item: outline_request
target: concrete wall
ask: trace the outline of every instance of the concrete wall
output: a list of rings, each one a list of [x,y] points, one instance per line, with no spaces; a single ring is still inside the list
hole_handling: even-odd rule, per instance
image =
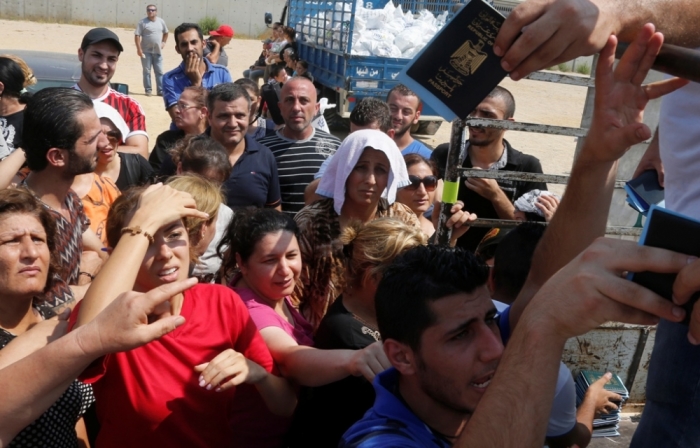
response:
[[[140,19],[145,17],[147,2],[137,0],[0,0],[0,19],[17,19],[37,21],[56,22],[133,28]],[[165,20],[171,31],[182,22],[197,22],[205,16],[216,17],[221,24],[230,24],[238,34],[256,37],[266,29],[263,19],[264,12],[272,12],[275,21],[279,20],[286,0],[194,0],[190,1],[178,0],[159,0],[154,2],[158,7],[158,15]]]

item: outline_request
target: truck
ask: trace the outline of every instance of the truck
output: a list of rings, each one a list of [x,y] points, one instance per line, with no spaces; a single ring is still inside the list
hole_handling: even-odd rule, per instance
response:
[[[356,103],[366,97],[386,98],[388,91],[396,85],[398,75],[410,59],[397,57],[369,56],[354,54],[353,46],[358,35],[356,28],[358,9],[372,10],[383,9],[390,0],[288,0],[288,25],[297,31],[298,58],[308,62],[310,71],[321,90],[320,96],[335,104],[334,108],[326,110],[325,117],[331,128],[347,129],[349,116]],[[465,0],[394,0],[394,6],[405,12],[409,11],[415,15],[429,12],[436,17],[449,20],[462,5]],[[416,134],[434,135],[444,120],[429,105],[424,104],[418,124],[411,131]],[[497,0],[493,6],[506,15],[521,0]]]

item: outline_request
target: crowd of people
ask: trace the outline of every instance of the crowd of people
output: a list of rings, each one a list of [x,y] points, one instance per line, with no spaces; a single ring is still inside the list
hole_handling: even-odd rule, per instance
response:
[[[25,89],[36,82],[28,65],[14,55],[0,55],[0,316],[0,446],[103,447],[309,447],[587,446],[595,415],[615,409],[620,397],[603,389],[608,376],[594,384],[577,410],[572,374],[560,360],[565,341],[609,321],[660,325],[649,374],[648,402],[633,446],[693,446],[700,443],[696,397],[700,309],[694,309],[689,329],[680,324],[686,313],[682,306],[699,287],[697,258],[603,237],[618,160],[630,146],[653,137],[641,116],[648,101],[665,95],[659,134],[637,169],[662,168],[661,160],[685,159],[666,164],[667,205],[691,215],[699,210],[692,167],[699,158],[677,142],[688,134],[671,130],[695,116],[697,85],[677,78],[642,85],[665,38],[690,46],[700,42],[688,0],[673,7],[685,13],[672,17],[646,0],[637,15],[616,9],[612,0],[584,8],[573,0],[527,1],[514,9],[496,40],[496,50],[514,80],[560,60],[599,51],[593,121],[562,198],[547,192],[547,184],[464,177],[446,225],[452,235],[448,247],[434,244],[448,144],[431,149],[410,134],[420,117],[422,102],[415,93],[399,83],[383,98],[365,98],[353,106],[348,136],[336,137],[319,120],[319,92],[305,62],[298,60],[295,29],[276,23],[257,62],[235,82],[226,66],[233,29],[225,24],[205,38],[196,23],[176,26],[173,41],[183,63],[163,74],[161,53],[170,32],[152,4],[135,31],[135,45],[143,64],[145,93],[151,94],[151,67],[172,123],[151,142],[139,102],[109,87],[123,49],[116,33],[102,27],[89,30],[80,44],[81,76],[73,88],[46,88],[29,95]],[[463,168],[542,173],[539,160],[512,147],[502,130],[470,126]],[[627,271],[679,272],[672,303],[625,279]],[[512,121],[516,102],[510,91],[498,86],[475,109],[472,116]],[[477,217],[523,221],[513,230],[469,227]],[[615,66],[616,36],[632,43]],[[582,26],[569,27],[573,13]]]

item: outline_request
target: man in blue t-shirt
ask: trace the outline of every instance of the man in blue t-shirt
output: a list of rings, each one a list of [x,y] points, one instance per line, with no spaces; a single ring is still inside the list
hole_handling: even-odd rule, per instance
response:
[[[180,65],[163,76],[163,97],[166,109],[173,119],[175,106],[184,89],[189,86],[202,86],[209,90],[219,84],[233,81],[227,68],[210,62],[203,56],[204,44],[202,31],[196,23],[183,23],[176,28],[174,32],[177,53],[181,55],[183,61]]]
[[[413,125],[418,123],[423,105],[419,97],[412,91],[402,84],[399,84],[390,90],[387,96],[387,103],[391,111],[392,127],[395,132],[393,139],[401,151],[403,155],[417,153],[429,160],[431,153],[431,149],[419,141],[414,139],[409,131]]]

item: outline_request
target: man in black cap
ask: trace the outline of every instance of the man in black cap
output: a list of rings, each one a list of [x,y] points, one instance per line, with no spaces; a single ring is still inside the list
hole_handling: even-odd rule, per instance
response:
[[[110,87],[110,81],[115,71],[119,56],[123,49],[118,37],[114,32],[105,28],[94,28],[85,35],[78,51],[78,56],[81,63],[81,78],[74,87],[90,96],[93,102],[102,101],[116,109],[126,122],[130,131],[125,140],[125,145],[120,146],[120,151],[139,154],[148,158],[148,137],[146,131],[145,115],[141,105],[127,95],[118,92]]]

